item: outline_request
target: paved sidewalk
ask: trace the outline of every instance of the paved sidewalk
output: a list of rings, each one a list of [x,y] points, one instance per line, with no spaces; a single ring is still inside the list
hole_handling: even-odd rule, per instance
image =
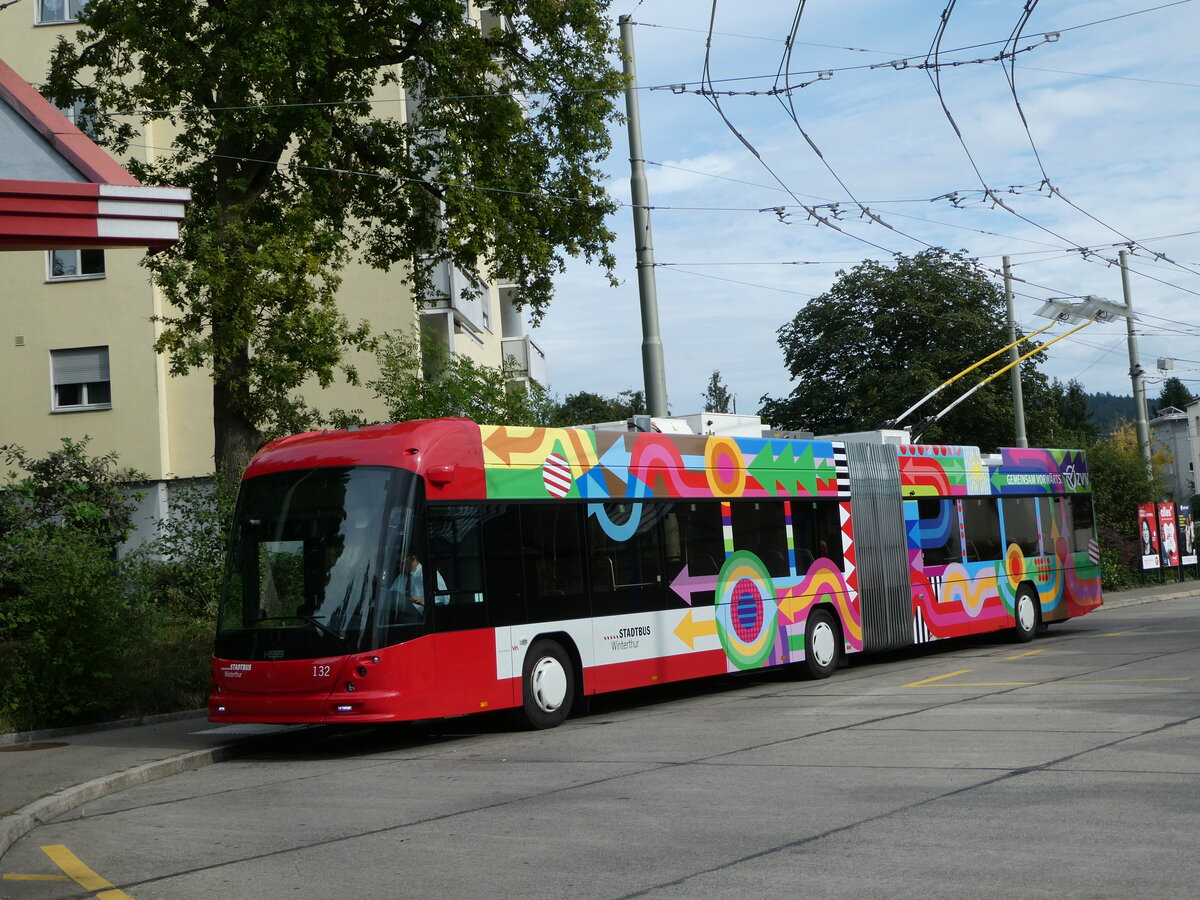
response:
[[[150,781],[232,758],[252,740],[305,726],[211,725],[201,710],[79,729],[61,729],[19,734],[0,734],[0,856],[14,842],[36,826],[89,801]]]
[[[229,759],[261,740],[312,726],[210,725],[203,710],[80,729],[68,729],[20,734],[0,734],[0,856],[21,837],[40,824],[92,800],[146,782]],[[1105,606],[1109,609],[1160,601],[1200,596],[1200,581],[1158,585],[1105,595]]]

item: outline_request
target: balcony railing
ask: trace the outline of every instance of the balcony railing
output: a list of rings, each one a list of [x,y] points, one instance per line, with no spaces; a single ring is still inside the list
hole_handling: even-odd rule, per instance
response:
[[[516,363],[520,371],[520,376],[537,382],[542,385],[546,384],[547,369],[545,353],[531,337],[525,335],[515,337],[503,338],[502,343],[502,351],[506,360],[511,357]]]

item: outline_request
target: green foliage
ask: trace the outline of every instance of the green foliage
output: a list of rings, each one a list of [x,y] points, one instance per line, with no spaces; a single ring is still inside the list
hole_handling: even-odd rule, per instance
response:
[[[59,40],[44,92],[62,107],[81,99],[104,147],[125,155],[143,124],[160,121],[159,134],[174,134],[169,151],[127,163],[144,184],[188,186],[194,196],[178,243],[145,262],[172,310],[161,318],[160,351],[168,354],[173,375],[207,367],[213,372],[217,462],[222,476],[232,481],[267,430],[291,430],[280,417],[297,411],[287,397],[304,383],[358,378],[345,353],[372,348],[367,324],[349,322],[335,304],[340,272],[353,257],[396,272],[419,297],[428,295],[436,267],[453,264],[480,288],[482,278],[511,283],[537,320],[551,299],[552,279],[574,255],[614,265],[605,218],[613,209],[598,165],[611,146],[608,133],[621,83],[605,0],[484,0],[482,22],[465,15],[462,0],[416,0],[375,4],[296,0],[290,2],[90,0],[73,41]],[[402,93],[406,102],[377,102]],[[131,109],[132,116],[95,115]]]
[[[1121,421],[1115,426],[1111,435],[1097,441],[1088,448],[1088,460],[1092,483],[1093,501],[1101,550],[1101,568],[1104,588],[1109,590],[1126,588],[1145,583],[1147,578],[1140,567],[1140,548],[1137,531],[1137,508],[1139,503],[1159,500],[1166,496],[1165,457],[1160,454],[1152,458],[1151,466],[1147,468],[1139,450],[1134,426],[1129,421]]]
[[[62,447],[39,459],[12,445],[0,449],[6,463],[18,468],[8,472],[0,497],[0,716],[20,727],[35,727],[67,718],[88,719],[104,708],[121,667],[129,664],[126,648],[138,625],[123,592],[114,550],[130,534],[136,501],[127,484],[137,473],[117,468],[115,455],[92,457],[86,453],[88,438],[76,442],[63,438]]]
[[[714,370],[706,390],[702,396],[703,410],[716,413],[729,413],[732,400],[732,396],[727,388],[721,381],[720,370]]]
[[[647,408],[644,391],[627,390],[619,393],[616,397],[610,398],[592,392],[581,392],[567,396],[562,402],[556,404],[551,414],[551,424],[557,426],[567,426],[619,421],[626,420],[635,415],[643,415],[647,413]]]
[[[183,489],[175,499],[176,517],[164,526],[156,542],[118,561],[114,548],[131,533],[134,498],[129,483],[138,473],[116,467],[114,455],[88,456],[86,438],[37,459],[16,447],[2,448],[5,461],[20,468],[8,474],[0,496],[0,724],[19,731],[200,706],[207,688],[213,617],[223,564],[224,540],[232,498],[197,488]]]
[[[1061,439],[1055,442],[1060,446],[1071,447],[1086,447],[1097,439],[1098,429],[1092,417],[1087,395],[1078,380],[1072,378],[1065,386],[1055,378],[1052,385],[1060,428]]]
[[[1091,417],[1096,424],[1097,434],[1108,434],[1121,421],[1132,420],[1137,416],[1132,395],[1114,395],[1110,393],[1093,393],[1087,395],[1088,406]]]
[[[830,290],[812,300],[777,332],[788,370],[796,386],[787,397],[762,397],[761,416],[774,427],[809,430],[819,434],[875,429],[883,426],[936,387],[1009,343],[1003,293],[983,269],[960,255],[933,248],[909,257],[896,255],[893,267],[867,260],[848,272],[841,271]],[[1014,443],[1014,416],[1007,372],[983,388],[924,433],[925,442],[976,444],[987,451]],[[1028,436],[1032,445],[1051,443],[1057,427],[1054,397],[1045,377],[1037,369],[1041,359],[1034,357],[1021,364]],[[1006,363],[996,360],[954,384],[918,410],[905,424],[914,424],[921,417],[935,413]],[[1037,342],[1022,344],[1022,353],[1034,348]]]
[[[0,456],[6,465],[17,467],[8,471],[0,500],[0,548],[9,535],[23,531],[61,527],[80,532],[112,552],[132,531],[137,495],[127,490],[127,484],[143,476],[132,469],[118,469],[116,453],[91,458],[86,452],[91,439],[86,436],[78,441],[62,437],[62,447],[43,458],[33,458],[17,445],[0,446]]]
[[[134,590],[150,604],[165,609],[173,621],[202,623],[207,632],[211,632],[221,591],[229,531],[236,502],[236,490],[214,478],[171,485],[170,515],[159,522],[157,536],[125,559],[127,576]]]
[[[30,729],[71,721],[93,721],[110,710],[115,685],[123,668],[137,664],[131,652],[139,622],[122,594],[118,566],[107,549],[84,532],[67,527],[49,527],[10,534],[5,542],[4,598],[0,608],[0,714],[18,729]]]
[[[515,381],[521,371],[510,358],[503,367],[492,367],[480,364],[463,355],[453,356],[436,341],[423,341],[415,334],[398,336],[386,334],[380,338],[376,352],[381,371],[380,378],[366,382],[377,398],[385,403],[389,420],[400,421],[455,416],[468,417],[481,424],[542,425],[547,422],[549,401],[545,389],[533,382],[528,388]]]
[[[1169,407],[1173,407],[1182,411],[1195,399],[1190,391],[1178,377],[1169,377],[1163,383],[1159,397],[1152,405],[1151,415],[1157,415],[1160,411]]]
[[[1139,451],[1134,425],[1126,421],[1118,424],[1110,436],[1095,443],[1088,450],[1088,460],[1091,473],[1094,506],[1098,528],[1110,531],[1133,544],[1137,538],[1137,505],[1143,502],[1156,501],[1167,496],[1166,480],[1163,474],[1165,460],[1161,455],[1154,458],[1148,470]]]

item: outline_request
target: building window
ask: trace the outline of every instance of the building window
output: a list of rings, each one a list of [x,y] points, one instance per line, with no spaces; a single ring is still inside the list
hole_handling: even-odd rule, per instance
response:
[[[111,394],[108,346],[92,347],[52,350],[51,357],[53,388],[53,411],[73,411],[111,409]]]
[[[105,274],[104,250],[100,249],[83,249],[81,250],[52,250],[47,253],[48,280],[62,280],[103,278]]]
[[[71,22],[77,21],[79,13],[86,4],[88,0],[37,0],[37,24],[51,24]]]
[[[96,139],[95,117],[85,113],[85,101],[81,98],[74,101],[71,107],[66,108],[58,107],[64,116],[82,132],[90,138]]]

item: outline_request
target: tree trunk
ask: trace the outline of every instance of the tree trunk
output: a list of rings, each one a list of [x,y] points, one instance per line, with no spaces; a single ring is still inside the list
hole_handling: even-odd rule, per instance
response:
[[[245,379],[249,358],[249,347],[243,346],[222,372],[214,374],[213,399],[214,455],[217,475],[224,484],[234,487],[239,483],[244,469],[261,444],[261,433],[242,411],[248,407],[249,387]]]

